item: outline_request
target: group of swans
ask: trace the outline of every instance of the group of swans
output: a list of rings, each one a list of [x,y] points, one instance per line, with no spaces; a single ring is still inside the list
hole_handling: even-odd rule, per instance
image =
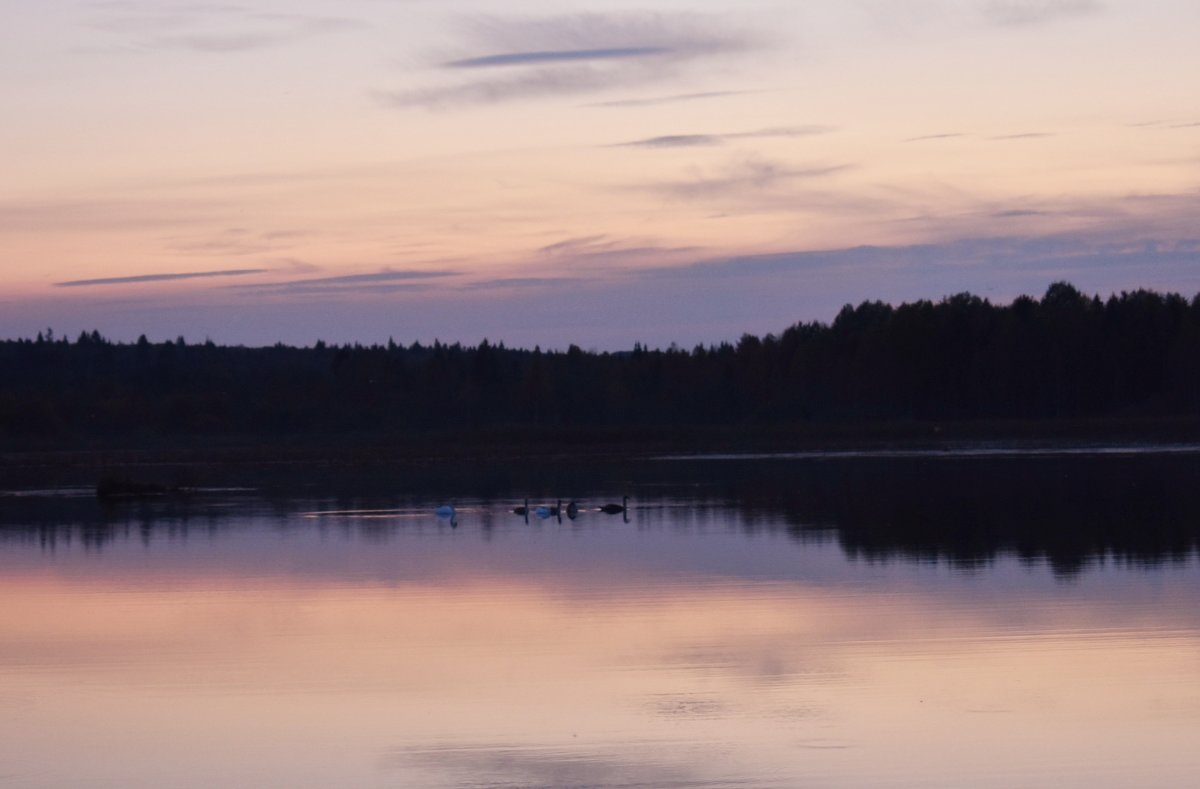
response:
[[[613,515],[627,513],[628,501],[628,496],[624,496],[621,504],[608,503],[591,510],[581,509],[577,501],[571,500],[564,508],[561,499],[557,500],[554,506],[544,505],[530,508],[528,499],[520,506],[513,508],[512,512],[517,515],[523,516],[527,523],[530,513],[543,520],[553,517],[561,521],[562,513],[572,520],[577,518],[580,513],[589,511]],[[438,507],[434,511],[437,518],[441,520],[448,520],[451,527],[457,527],[457,511],[454,505],[446,504]]]
[[[541,505],[531,509],[527,498],[522,505],[512,509],[513,514],[524,516],[527,522],[530,513],[543,520],[553,517],[560,520],[563,513],[571,520],[576,519],[580,513],[590,511],[609,514],[621,514],[627,512],[628,496],[624,496],[621,504],[609,503],[591,510],[581,508],[575,500],[570,500],[564,508],[561,499],[557,500],[554,506]]]

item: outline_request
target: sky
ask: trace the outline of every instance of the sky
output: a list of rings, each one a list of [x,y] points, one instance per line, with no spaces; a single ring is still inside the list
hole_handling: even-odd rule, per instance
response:
[[[601,350],[717,342],[782,330],[798,321],[830,320],[842,305],[874,298],[896,303],[969,291],[1002,303],[1062,279],[1100,295],[1143,287],[1195,295],[1200,288],[1200,5],[1192,0],[642,0],[231,0],[0,0],[0,338],[96,330],[118,340],[184,338],[246,345],[433,340]]]

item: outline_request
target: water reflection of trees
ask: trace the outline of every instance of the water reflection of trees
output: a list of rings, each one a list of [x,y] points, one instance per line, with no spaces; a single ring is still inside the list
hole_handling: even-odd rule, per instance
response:
[[[995,459],[879,459],[731,462],[635,463],[619,468],[558,467],[516,472],[510,467],[471,471],[469,492],[479,503],[474,524],[486,538],[509,522],[497,513],[524,496],[554,498],[555,492],[595,503],[621,493],[632,494],[632,528],[690,524],[705,530],[729,525],[717,509],[733,508],[737,527],[747,532],[784,532],[801,543],[836,539],[848,556],[876,560],[946,561],[964,567],[987,563],[1004,554],[1049,563],[1060,573],[1075,573],[1092,563],[1111,560],[1141,566],[1156,566],[1200,556],[1200,499],[1191,494],[1200,472],[1200,456],[1142,457]],[[366,477],[358,488],[343,478],[341,491],[324,495],[198,495],[105,504],[92,498],[9,498],[0,503],[0,543],[36,544],[48,550],[75,543],[96,551],[113,541],[183,539],[247,528],[331,529],[344,536],[386,543],[400,532],[443,527],[417,518],[358,517],[306,520],[297,516],[314,508],[341,511],[387,507],[419,513],[427,501],[451,493],[449,480],[466,496],[463,477],[430,470],[426,476],[408,478],[407,494],[386,493],[378,476]],[[596,514],[572,523],[572,529],[612,524],[605,515]],[[686,502],[686,515],[661,506]]]
[[[836,528],[836,538],[848,555],[870,559],[944,560],[965,566],[988,562],[1005,553],[1027,560],[1048,560],[1058,572],[1072,573],[1095,561],[1112,560],[1147,566],[1185,560],[1200,553],[1200,500],[1191,494],[1200,468],[1198,458],[1099,458],[857,460],[754,464],[732,473],[721,484],[727,496],[744,512],[748,529],[762,523],[776,523],[800,539]]]

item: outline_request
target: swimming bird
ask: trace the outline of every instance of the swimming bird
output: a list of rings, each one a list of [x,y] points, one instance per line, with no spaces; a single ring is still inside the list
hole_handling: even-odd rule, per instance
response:
[[[536,508],[535,513],[539,518],[544,519],[551,517],[559,517],[561,506],[561,499],[559,499],[554,507],[550,507],[543,505]]]
[[[452,505],[440,505],[435,511],[435,515],[440,519],[449,519],[451,527],[457,527],[457,515],[456,508]]]
[[[628,496],[624,496],[621,504],[609,503],[602,506],[597,509],[598,512],[602,512],[608,514],[619,514],[627,511]]]
[[[576,501],[572,500],[567,504],[566,513],[569,519],[574,520],[577,516],[579,512],[579,508]]]

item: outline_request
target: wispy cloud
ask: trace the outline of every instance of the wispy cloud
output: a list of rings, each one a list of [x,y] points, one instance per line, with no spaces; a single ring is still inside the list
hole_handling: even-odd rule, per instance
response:
[[[200,256],[238,256],[257,255],[272,251],[288,245],[290,239],[295,237],[296,231],[277,231],[257,232],[244,228],[235,227],[207,235],[176,236],[165,239],[166,247],[172,254]]]
[[[813,136],[833,132],[833,127],[812,125],[808,126],[767,128],[753,131],[712,134],[690,134],[666,135],[620,143],[615,147],[675,148],[682,147],[715,146],[731,140]]]
[[[982,137],[962,132],[951,132],[924,135],[906,138],[905,142],[915,142],[947,140],[965,138],[985,139],[996,141],[1009,141],[1045,138],[1055,136],[1052,132],[1023,132]]]
[[[934,281],[941,274],[952,272],[976,272],[976,276],[1032,275],[1032,280],[1044,282],[1065,276],[1089,278],[1118,266],[1128,273],[1153,269],[1156,264],[1200,264],[1200,250],[1195,243],[1162,242],[1110,243],[1086,231],[1037,237],[1003,237],[969,238],[941,243],[896,247],[865,247],[825,252],[805,252],[751,257],[697,265],[713,271],[744,276],[754,273],[857,265],[881,270],[893,266],[901,267],[907,276]]]
[[[468,24],[468,32],[477,47],[492,50],[489,54],[526,55],[539,59],[549,52],[556,59],[658,58],[666,55],[678,59],[716,56],[723,53],[744,51],[756,44],[748,34],[736,32],[728,20],[694,14],[580,14],[548,17],[479,17]],[[507,61],[490,65],[509,65]]]
[[[470,58],[447,62],[446,66],[452,68],[475,68],[568,62],[638,58],[668,54],[669,50],[659,47],[626,47],[551,51],[518,52]]]
[[[269,262],[277,264],[278,269],[295,275],[316,273],[322,270],[321,267],[306,260],[295,258],[279,258]]]
[[[912,214],[900,220],[916,238],[937,240],[951,238],[983,237],[1020,234],[1031,238],[1086,237],[1092,245],[1118,246],[1132,239],[1152,238],[1179,243],[1196,238],[1194,218],[1200,210],[1200,192],[1174,194],[1138,194],[1086,198],[1062,196],[1050,198],[1031,195],[998,203],[988,200],[966,200],[953,209],[937,212]]]
[[[433,286],[425,280],[434,280],[461,275],[462,271],[445,269],[407,269],[401,270],[386,269],[369,273],[232,285],[231,288],[256,292],[282,294],[286,293],[311,295],[322,294],[363,292],[378,293],[424,289]]]
[[[273,246],[243,239],[210,239],[208,240],[185,240],[173,241],[168,244],[169,249],[173,254],[196,256],[218,256],[223,257],[257,255],[274,250]]]
[[[751,94],[757,91],[733,90],[724,90],[722,91],[714,91],[683,93],[635,99],[625,99],[595,102],[584,105],[590,107],[635,108],[714,99]]]
[[[1024,140],[1048,138],[1056,135],[1052,133],[1042,132],[1025,132],[1002,135],[991,136],[989,139],[999,141],[1014,140]]]
[[[473,105],[500,103],[509,101],[603,90],[614,83],[614,76],[608,73],[586,68],[539,70],[510,78],[486,80],[433,88],[391,92],[381,91],[373,94],[383,105],[399,109],[418,107],[433,109],[443,109]]]
[[[704,173],[690,179],[654,184],[646,187],[667,197],[684,200],[694,200],[743,196],[749,193],[764,192],[799,181],[827,177],[852,168],[849,164],[822,164],[799,167],[759,158],[750,158],[733,163],[712,174]]]
[[[1173,129],[1183,129],[1200,127],[1200,121],[1189,121],[1187,122],[1181,121],[1156,120],[1129,124],[1127,125],[1132,128],[1141,128],[1150,130]]]
[[[721,144],[723,140],[722,135],[702,134],[684,134],[680,135],[664,135],[616,144],[616,147],[672,148],[713,146]]]
[[[461,286],[460,290],[467,291],[477,291],[558,287],[568,285],[577,285],[589,280],[577,277],[512,277],[478,281]]]
[[[622,15],[586,14],[539,18],[478,17],[464,26],[469,48],[477,53],[441,61],[438,71],[447,76],[482,72],[485,76],[462,81],[457,77],[429,87],[377,93],[378,99],[393,107],[445,107],[597,91],[624,86],[653,84],[678,76],[684,68],[703,67],[719,57],[743,53],[761,45],[756,37],[734,30],[726,21],[695,15],[628,14]],[[501,70],[504,76],[491,76]]]
[[[992,0],[984,5],[982,10],[986,20],[997,25],[1011,27],[1023,27],[1040,25],[1061,19],[1091,15],[1104,9],[1104,4],[1096,0]]]
[[[966,136],[965,133],[955,132],[949,133],[939,133],[906,138],[904,142],[915,142],[941,140],[960,138]]]
[[[207,53],[234,53],[251,51],[362,27],[362,22],[344,17],[283,13],[256,12],[239,6],[214,3],[192,3],[163,7],[160,3],[140,2],[103,2],[90,5],[91,16],[87,23],[89,27],[122,38],[125,49],[136,51],[167,50]]]
[[[1045,216],[1049,214],[1045,211],[1026,209],[1007,209],[990,213],[991,217],[1004,219],[1040,216]]]
[[[609,248],[616,245],[616,241],[612,240],[606,235],[600,234],[565,239],[542,247],[537,250],[540,254],[552,255],[576,253],[581,250],[594,250],[598,247]]]
[[[233,269],[209,271],[138,275],[76,280],[54,283],[55,287],[86,287],[144,283],[182,280],[208,278],[242,276],[267,273],[268,269],[255,268],[251,269]]]
[[[646,239],[612,237],[604,234],[570,238],[536,249],[540,264],[543,260],[560,270],[568,270],[575,273],[582,271],[594,272],[598,277],[610,276],[616,270],[637,269],[651,264],[674,263],[694,259],[705,252],[704,248],[693,246],[665,246]]]
[[[369,283],[298,287],[284,284],[272,287],[238,289],[241,295],[298,297],[380,296],[402,294],[425,293],[439,289],[438,285],[432,282],[409,282],[405,283]]]
[[[164,200],[80,197],[76,199],[50,200],[0,200],[0,229],[15,233],[60,232],[82,230],[99,231],[185,227],[225,221],[232,212],[228,204],[215,201],[192,199],[178,199]]]

